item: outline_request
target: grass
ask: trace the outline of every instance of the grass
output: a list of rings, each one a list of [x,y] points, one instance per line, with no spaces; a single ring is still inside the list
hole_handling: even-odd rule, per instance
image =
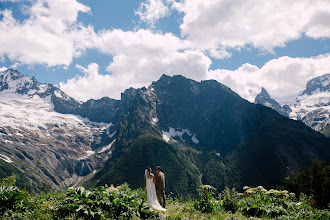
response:
[[[88,190],[82,187],[70,189],[65,193],[56,192],[34,196],[30,194],[26,191],[14,186],[15,182],[13,177],[0,180],[0,213],[1,219],[96,219],[162,219],[166,220],[211,219],[217,220],[244,219],[330,219],[330,213],[329,209],[318,209],[313,206],[313,199],[305,195],[300,195],[299,200],[296,195],[285,190],[265,189],[261,186],[255,187],[243,187],[243,193],[239,193],[236,189],[230,189],[226,187],[224,191],[218,195],[214,195],[215,188],[208,185],[201,186],[198,191],[199,197],[196,199],[187,198],[185,199],[168,196],[167,201],[167,211],[163,212],[152,210],[147,203],[146,193],[141,189],[131,190],[127,184],[123,184],[117,187],[99,187]]]
[[[180,220],[178,219],[185,220],[196,219],[207,220],[212,219],[216,220],[233,219],[261,219],[259,218],[249,218],[244,216],[240,214],[232,214],[231,212],[227,212],[219,209],[214,212],[210,213],[202,213],[194,208],[194,201],[184,201],[172,200],[168,200],[167,211],[165,212],[160,213],[160,214],[163,219],[170,220]]]

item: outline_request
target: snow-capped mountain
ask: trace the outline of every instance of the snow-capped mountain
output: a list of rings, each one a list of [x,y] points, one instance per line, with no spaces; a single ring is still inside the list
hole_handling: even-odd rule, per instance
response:
[[[243,99],[229,88],[213,79],[199,82],[180,76],[163,76],[146,88],[135,89],[131,88],[122,93],[121,100],[115,100],[105,97],[99,100],[89,100],[84,103],[79,103],[51,84],[43,84],[14,70],[7,70],[0,73],[0,159],[13,165],[29,177],[36,192],[54,190],[74,184],[84,175],[98,168],[102,168],[84,185],[88,187],[97,185],[129,183],[132,188],[142,187],[143,181],[138,181],[146,166],[154,167],[160,164],[166,168],[167,176],[167,189],[172,192],[187,195],[201,183],[213,185],[221,191],[225,185],[240,188],[245,185],[253,185],[260,184],[269,187],[280,183],[286,175],[295,172],[298,168],[307,164],[315,157],[330,162],[329,151],[330,140],[298,121],[291,120],[263,106],[253,104]],[[270,103],[271,98],[265,90],[261,96],[267,100],[263,103]]]
[[[296,99],[296,103],[292,107],[292,113],[290,114],[290,118],[300,120],[317,131],[321,131],[328,125],[330,125],[330,117],[329,119],[330,111],[330,74],[325,74],[325,75],[314,78],[307,83],[305,90],[300,93]]]
[[[330,74],[325,74],[325,75],[314,78],[309,81],[306,86],[306,89],[299,94],[296,98],[294,104],[281,106],[275,99],[271,98],[267,92],[263,87],[260,94],[258,94],[255,100],[255,104],[260,104],[273,109],[279,113],[285,116],[295,120],[299,120],[303,122],[308,126],[312,128],[317,131],[322,132],[325,128],[329,128],[330,124]]]
[[[1,94],[14,93],[22,95],[32,96],[37,95],[42,98],[49,96],[54,96],[60,98],[64,100],[74,100],[68,96],[62,91],[51,84],[43,84],[38,82],[34,77],[30,77],[22,74],[15,70],[9,69],[0,73],[0,90]]]
[[[283,108],[275,99],[271,98],[271,97],[266,90],[267,89],[262,88],[261,92],[256,96],[254,103],[256,104],[260,104],[262,105],[273,109],[279,113],[284,116],[289,117],[290,112],[292,111],[290,107],[288,105],[284,105]]]
[[[123,114],[119,119],[120,123],[117,130],[117,138],[112,156],[105,165],[91,180],[87,182],[86,186],[101,186],[107,184],[120,184],[126,181],[132,188],[143,187],[143,183],[135,180],[140,179],[141,173],[147,166],[154,167],[159,164],[165,168],[167,181],[167,191],[176,194],[186,195],[190,193],[200,184],[210,184],[221,191],[225,185],[240,188],[245,185],[254,185],[259,184],[268,186],[280,184],[286,175],[294,173],[300,166],[310,163],[311,158],[319,158],[328,161],[330,140],[298,121],[291,120],[264,106],[252,104],[235,93],[229,88],[213,79],[199,82],[180,76],[169,76],[163,75],[160,79],[152,83],[148,88],[134,89],[128,89],[122,95],[121,103],[127,108],[121,110]]]
[[[96,168],[98,161],[102,161],[101,157],[88,161],[88,157],[95,153],[95,148],[101,146],[109,141],[110,137],[109,131],[112,124],[108,123],[92,122],[88,119],[77,115],[60,113],[55,110],[65,103],[70,106],[79,106],[79,103],[51,84],[40,84],[35,78],[24,75],[14,70],[9,69],[0,73],[0,155],[3,160],[4,158],[25,173],[32,181],[34,191],[58,189],[69,185],[78,179],[79,172],[83,162],[85,167],[84,174]]]

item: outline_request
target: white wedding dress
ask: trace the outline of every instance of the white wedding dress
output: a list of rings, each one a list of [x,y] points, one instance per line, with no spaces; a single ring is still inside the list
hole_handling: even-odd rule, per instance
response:
[[[156,191],[154,181],[153,183],[153,179],[148,178],[147,170],[145,171],[146,183],[147,197],[149,205],[154,209],[156,209],[161,211],[165,211],[168,209],[164,209],[159,203],[157,199]]]

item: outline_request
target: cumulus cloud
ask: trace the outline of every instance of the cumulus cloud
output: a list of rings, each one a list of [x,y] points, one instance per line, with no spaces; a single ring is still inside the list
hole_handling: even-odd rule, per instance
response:
[[[304,34],[312,38],[330,37],[330,25],[329,21],[330,13],[330,1],[326,0],[289,0],[266,1],[262,0],[237,0],[233,1],[211,0],[198,1],[194,0],[177,1],[173,0],[162,0],[171,4],[171,8],[176,10],[184,14],[183,21],[180,27],[182,36],[187,37],[187,40],[191,42],[191,47],[195,47],[203,50],[211,50],[210,55],[214,58],[222,59],[228,57],[230,54],[222,53],[223,49],[238,49],[250,45],[258,49],[265,51],[272,52],[275,47],[283,47],[289,41],[298,39]],[[220,53],[214,53],[220,48]]]
[[[107,70],[113,74],[128,75],[136,77],[137,80],[154,80],[162,74],[181,74],[189,77],[193,77],[198,80],[203,79],[212,61],[200,51],[190,50],[186,47],[185,42],[172,34],[168,34],[154,33],[149,30],[141,29],[135,32],[129,31],[125,32],[120,30],[105,31],[99,34],[98,42],[96,43],[96,47],[104,53],[110,54],[114,57],[113,62],[109,64]]]
[[[224,59],[233,56],[227,49],[238,50],[247,46],[270,52],[276,47],[285,46],[286,42],[299,38],[304,34],[309,37],[314,38],[330,37],[330,2],[325,0],[291,0],[266,1],[260,0],[238,0],[234,1],[206,0],[201,1],[191,0],[145,0],[135,12],[140,16],[140,20],[152,25],[159,19],[169,15],[171,10],[176,10],[184,15],[180,27],[182,36],[178,37],[173,34],[141,29],[134,31],[124,31],[119,29],[103,30],[96,33],[92,26],[85,26],[77,21],[79,12],[90,13],[90,8],[74,0],[35,0],[30,8],[24,8],[28,18],[22,22],[15,19],[10,10],[0,11],[2,18],[0,22],[0,59],[6,56],[17,66],[21,63],[26,64],[45,64],[49,66],[64,65],[65,69],[75,57],[79,57],[86,49],[91,48],[95,49],[102,53],[111,55],[113,58],[102,74],[97,63],[91,63],[88,67],[76,66],[83,74],[61,83],[60,88],[73,97],[84,101],[91,98],[99,98],[106,96],[119,99],[121,94],[126,88],[133,87],[137,88],[149,85],[153,81],[158,79],[162,74],[173,75],[180,74],[196,80],[215,79],[227,85],[243,97],[252,101],[263,85],[274,98],[280,98],[303,90],[306,83],[310,78],[329,72],[329,54],[309,58],[295,58],[283,57],[270,61],[260,68],[250,64],[245,64],[236,70],[209,70],[212,61],[209,57],[217,59]]]
[[[220,69],[209,71],[207,78],[210,79],[215,79],[231,88],[242,97],[252,102],[258,93],[260,93],[261,87],[264,87],[269,92],[271,96],[286,104],[293,100],[287,99],[294,97],[301,91],[304,90],[307,82],[314,77],[322,75],[326,73],[330,73],[330,54],[326,54],[315,57],[307,58],[299,58],[281,57],[277,59],[274,59],[266,63],[263,67],[259,68],[256,66],[249,64],[244,64],[236,70],[233,71]]]
[[[138,88],[149,85],[153,81],[158,80],[162,74],[173,75],[181,75],[198,80],[205,79],[209,68],[211,64],[211,60],[200,51],[185,49],[185,45],[183,41],[171,34],[164,34],[153,33],[149,30],[138,30],[137,32],[114,29],[114,30],[99,32],[95,47],[103,53],[113,55],[113,60],[106,69],[111,74],[102,75],[97,73],[96,64],[90,64],[87,69],[77,66],[80,69],[86,74],[83,76],[78,76],[60,84],[60,88],[71,96],[80,100],[85,100],[91,98],[100,98],[104,96],[120,99],[120,93],[130,87]]]
[[[92,46],[92,39],[94,32],[92,27],[86,27],[76,21],[79,12],[89,12],[90,8],[74,0],[59,0],[55,1],[49,0],[36,0],[30,8],[25,8],[25,13],[28,13],[28,18],[22,22],[15,19],[12,14],[11,10],[0,11],[0,15],[4,16],[0,22],[0,56],[4,57],[6,55],[11,61],[26,64],[47,64],[48,66],[65,65],[69,65],[74,57],[78,57],[83,53],[85,49]]]
[[[152,26],[153,26],[155,22],[161,18],[168,16],[170,11],[167,5],[161,0],[145,0],[147,1],[141,3],[137,11],[135,11],[135,14],[139,15],[141,21],[148,23]]]
[[[92,63],[86,68],[76,64],[76,68],[83,72],[84,76],[77,75],[76,77],[69,79],[65,82],[61,82],[59,85],[61,90],[65,92],[74,98],[81,101],[86,101],[89,99],[97,99],[101,98],[105,96],[112,97],[114,93],[121,89],[121,81],[117,81],[110,75],[105,75],[99,74],[99,67],[97,63]]]

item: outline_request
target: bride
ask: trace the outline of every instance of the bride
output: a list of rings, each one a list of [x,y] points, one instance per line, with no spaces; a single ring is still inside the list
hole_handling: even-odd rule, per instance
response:
[[[165,211],[168,209],[165,209],[161,206],[157,200],[156,190],[155,185],[155,178],[153,173],[150,172],[152,171],[150,167],[148,167],[145,171],[144,182],[145,188],[147,192],[147,197],[149,205],[153,208],[161,211]]]

